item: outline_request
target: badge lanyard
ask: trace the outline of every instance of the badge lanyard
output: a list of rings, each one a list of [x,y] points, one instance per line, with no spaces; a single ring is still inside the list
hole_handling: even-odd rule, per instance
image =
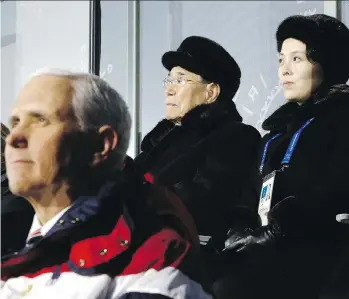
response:
[[[273,171],[264,177],[261,191],[259,204],[258,209],[258,213],[261,219],[262,226],[268,225],[269,221],[268,214],[271,208],[272,200],[272,196],[275,183],[276,171]],[[282,160],[281,164],[283,167],[288,166],[292,157],[296,146],[299,140],[301,134],[306,127],[312,122],[314,118],[310,119],[301,126],[292,137],[290,143]],[[272,141],[282,135],[280,133],[275,135],[270,139],[266,143],[264,149],[260,166],[259,170],[262,175],[269,146]]]
[[[303,124],[301,128],[297,130],[295,134],[293,135],[289,145],[281,163],[284,166],[289,165],[290,161],[292,157],[297,144],[299,140],[300,136],[305,128],[315,119],[311,118]],[[272,138],[267,141],[264,148],[260,166],[259,169],[261,174],[262,174],[268,150],[270,143],[275,139],[281,136],[281,133],[275,134]]]

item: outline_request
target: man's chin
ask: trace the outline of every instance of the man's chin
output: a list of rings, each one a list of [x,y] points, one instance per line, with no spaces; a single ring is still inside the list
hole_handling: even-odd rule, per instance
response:
[[[31,184],[26,183],[28,182],[14,181],[9,181],[9,188],[12,194],[23,197],[27,197],[34,193],[36,188]]]
[[[168,114],[167,113],[166,118],[167,120],[171,120],[172,121],[177,119],[176,115]]]

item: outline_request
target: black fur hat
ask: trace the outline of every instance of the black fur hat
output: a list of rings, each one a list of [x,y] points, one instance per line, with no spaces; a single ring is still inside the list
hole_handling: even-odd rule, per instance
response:
[[[187,70],[199,75],[204,79],[219,84],[222,91],[223,91],[232,98],[238,89],[240,84],[241,72],[239,66],[230,54],[219,44],[207,38],[199,36],[190,36],[184,40],[176,51],[170,51],[165,53],[162,57],[163,66],[170,71],[173,67],[178,66],[182,67]]]
[[[294,38],[301,41],[306,44],[308,57],[317,62],[321,65],[324,71],[325,78],[325,82],[330,85],[346,83],[349,78],[349,29],[340,21],[332,17],[322,14],[317,14],[309,16],[292,16],[285,19],[279,26],[276,33],[277,44],[277,48],[280,53],[283,41],[288,38]]]

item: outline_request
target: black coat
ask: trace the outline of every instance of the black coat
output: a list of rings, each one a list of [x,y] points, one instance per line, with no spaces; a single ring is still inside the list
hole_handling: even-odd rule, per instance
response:
[[[347,249],[339,259],[336,264],[336,265],[330,275],[328,280],[325,284],[321,293],[320,299],[345,299],[349,298],[349,246]]]
[[[336,214],[349,213],[349,186],[348,182],[349,156],[349,85],[340,85],[333,88],[316,102],[310,101],[301,106],[296,103],[287,103],[276,111],[264,122],[263,127],[270,132],[263,137],[258,156],[258,163],[260,163],[265,144],[273,136],[279,132],[283,135],[271,141],[266,157],[265,167],[262,174],[256,171],[255,184],[245,193],[245,202],[252,202],[254,197],[255,210],[257,211],[258,201],[262,184],[262,178],[274,170],[280,169],[282,160],[292,137],[299,128],[308,120],[314,117],[314,119],[302,132],[289,165],[284,171],[277,172],[269,218],[275,220],[281,228],[284,234],[291,238],[304,236],[308,241],[311,236],[323,240],[325,236],[331,237],[337,226]]]
[[[349,213],[349,185],[348,181],[349,157],[349,87],[344,85],[334,87],[317,102],[310,100],[301,106],[295,103],[287,103],[276,111],[264,122],[263,127],[271,132],[263,137],[258,157],[260,163],[265,143],[278,132],[283,135],[270,143],[265,165],[262,175],[256,168],[254,184],[245,190],[243,201],[248,204],[253,203],[256,215],[263,177],[272,171],[280,169],[282,160],[293,135],[307,120],[314,117],[313,121],[304,130],[299,139],[289,165],[284,171],[277,173],[269,216],[270,223],[277,226],[283,237],[278,237],[275,241],[250,251],[238,253],[231,253],[231,261],[229,274],[217,282],[215,288],[219,298],[249,298],[318,299],[327,282],[331,279],[330,274],[346,246],[349,246],[349,225],[337,223],[336,214]]]
[[[232,217],[231,212],[236,200],[241,196],[242,189],[253,166],[260,140],[260,136],[257,130],[251,126],[242,123],[242,119],[238,113],[234,103],[229,101],[198,106],[186,114],[182,120],[181,125],[176,125],[171,121],[165,119],[159,122],[155,128],[143,138],[141,148],[142,152],[135,160],[136,166],[144,172],[149,172],[154,178],[155,182],[170,188],[182,199],[193,217],[200,235],[224,238],[232,220],[236,222],[236,216]]]

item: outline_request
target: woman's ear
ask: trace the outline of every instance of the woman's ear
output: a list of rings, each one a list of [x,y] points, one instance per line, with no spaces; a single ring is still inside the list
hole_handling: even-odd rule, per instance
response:
[[[104,126],[103,126],[98,130],[99,140],[101,142],[101,146],[94,154],[93,161],[92,159],[91,166],[97,166],[107,159],[117,146],[118,142],[118,137],[117,133],[111,126],[107,125],[106,125]]]
[[[218,84],[214,83],[209,83],[211,84],[208,84],[206,88],[207,88],[207,92],[208,96],[206,102],[207,104],[211,104],[211,103],[215,102],[218,97],[220,93],[220,86]]]

